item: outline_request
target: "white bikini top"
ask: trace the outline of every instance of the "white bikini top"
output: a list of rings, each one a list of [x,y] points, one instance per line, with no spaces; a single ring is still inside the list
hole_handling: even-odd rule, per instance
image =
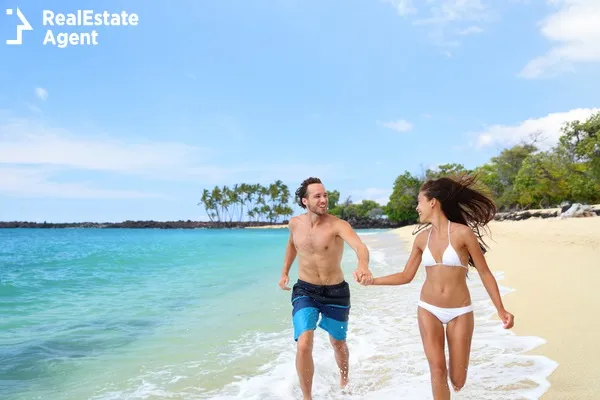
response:
[[[443,265],[449,267],[463,267],[468,269],[468,267],[462,264],[460,258],[455,250],[451,244],[450,235],[450,220],[448,223],[448,238],[449,242],[447,247],[444,251],[442,255],[442,262],[436,262],[429,248],[429,239],[431,234],[432,228],[431,228],[428,236],[426,248],[423,253],[422,258],[423,265],[426,266]]]

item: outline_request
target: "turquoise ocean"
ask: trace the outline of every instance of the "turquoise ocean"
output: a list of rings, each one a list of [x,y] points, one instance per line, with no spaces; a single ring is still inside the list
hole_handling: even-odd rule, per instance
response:
[[[182,230],[124,229],[0,229],[0,400],[217,399],[301,399],[294,363],[295,343],[292,339],[290,293],[277,288],[288,234],[287,229]],[[416,304],[423,279],[422,267],[413,283],[400,287],[362,287],[350,279],[357,262],[353,251],[347,247],[342,264],[352,292],[352,307],[349,331],[351,394],[342,394],[337,387],[338,375],[326,334],[318,329],[315,339],[314,399],[430,399],[429,376],[416,321]],[[494,310],[475,272],[469,282],[476,311],[476,326],[468,382],[460,399],[538,399],[548,387],[547,377],[557,365],[544,357],[521,354],[544,343],[543,338],[517,336],[503,329],[499,321],[490,318]],[[364,231],[358,231],[371,251],[371,268],[377,276],[402,269],[407,258],[406,247],[392,231]],[[293,265],[290,286],[297,278],[296,264]],[[502,287],[503,294],[511,289]]]

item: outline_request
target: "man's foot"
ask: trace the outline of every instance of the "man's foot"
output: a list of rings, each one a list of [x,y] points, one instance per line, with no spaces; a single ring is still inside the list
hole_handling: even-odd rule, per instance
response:
[[[347,379],[346,378],[346,383],[345,385],[341,385],[341,393],[344,395],[352,395],[352,392],[351,387],[348,383]]]
[[[342,374],[340,378],[340,387],[343,389],[347,387],[348,383],[348,377],[343,374]]]

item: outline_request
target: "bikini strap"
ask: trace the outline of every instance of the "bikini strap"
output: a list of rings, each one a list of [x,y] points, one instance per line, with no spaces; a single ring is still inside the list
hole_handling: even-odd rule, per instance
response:
[[[429,232],[427,242],[426,247],[429,248],[429,241],[431,234],[433,226],[432,225],[429,229]]]
[[[451,223],[449,219],[448,226],[448,238],[449,244],[451,247],[450,232],[450,223]]]

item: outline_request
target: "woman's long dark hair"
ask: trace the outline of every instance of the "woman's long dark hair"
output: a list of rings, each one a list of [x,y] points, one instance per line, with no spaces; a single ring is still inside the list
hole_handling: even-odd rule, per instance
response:
[[[438,179],[426,181],[419,190],[424,193],[428,199],[436,199],[440,202],[441,208],[446,217],[452,222],[459,223],[469,226],[476,235],[483,253],[487,251],[488,246],[484,241],[480,232],[480,228],[486,229],[488,224],[494,217],[497,211],[495,203],[478,184],[477,175],[469,175],[466,174],[453,177],[443,177]],[[471,256],[469,256],[469,265],[475,266]]]

